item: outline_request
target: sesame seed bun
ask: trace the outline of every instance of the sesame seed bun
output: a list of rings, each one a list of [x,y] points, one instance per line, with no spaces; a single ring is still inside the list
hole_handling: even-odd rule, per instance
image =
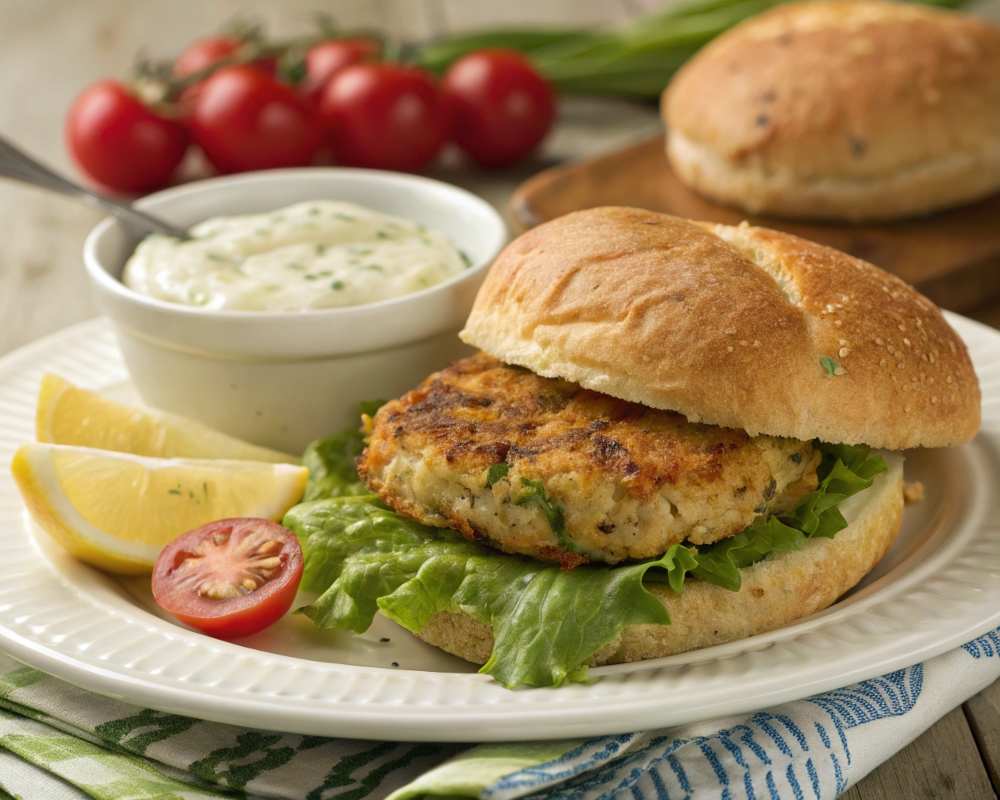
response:
[[[741,570],[742,584],[740,592],[732,592],[702,580],[688,580],[680,596],[663,584],[649,584],[645,586],[664,603],[671,617],[671,625],[633,625],[625,627],[619,636],[590,659],[589,666],[631,662],[666,656],[749,637],[779,628],[830,606],[872,570],[890,548],[900,528],[903,509],[902,457],[888,456],[889,472],[877,478],[872,487],[841,505],[851,524],[832,539],[811,539],[800,551],[777,551],[756,564]],[[462,614],[437,612],[418,634],[426,642],[472,662],[483,665],[490,659],[494,644],[491,627]]]
[[[1000,190],[1000,28],[981,19],[919,4],[870,0],[837,0],[784,5],[756,16],[714,39],[680,70],[664,94],[662,108],[668,131],[668,155],[675,171],[684,182],[710,199],[748,211],[789,217],[859,221],[891,219],[921,214],[974,201]]]
[[[775,436],[869,445],[889,449],[948,446],[970,441],[980,424],[980,396],[977,378],[963,342],[932,303],[901,280],[861,260],[791,235],[762,228],[693,222],[645,210],[607,207],[572,213],[531,230],[508,245],[491,268],[461,337],[494,357],[622,399],[684,414],[689,420]]]

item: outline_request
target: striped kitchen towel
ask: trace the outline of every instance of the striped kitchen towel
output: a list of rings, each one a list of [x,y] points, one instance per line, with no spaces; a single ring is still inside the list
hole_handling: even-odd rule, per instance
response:
[[[145,709],[88,692],[0,655],[0,796],[37,800],[66,800],[90,797],[105,800],[171,800],[234,797],[310,800],[377,798],[395,800],[439,796],[508,800],[525,797],[541,800],[631,800],[681,798],[831,800],[907,744],[947,712],[1000,677],[1000,631],[995,631],[932,660],[822,695],[757,712],[677,728],[582,740],[466,746],[331,739],[241,728]]]

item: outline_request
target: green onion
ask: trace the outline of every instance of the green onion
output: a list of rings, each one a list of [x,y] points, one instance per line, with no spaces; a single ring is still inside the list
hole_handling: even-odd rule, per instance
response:
[[[645,98],[657,98],[675,71],[694,53],[717,35],[758,13],[789,0],[696,0],[664,11],[639,17],[620,27],[589,29],[558,28],[540,29],[509,29],[468,33],[437,41],[415,49],[416,62],[439,74],[458,58],[485,47],[504,47],[518,50],[530,57],[541,73],[562,93],[603,94]],[[941,7],[957,8],[965,4],[966,0],[913,0]]]

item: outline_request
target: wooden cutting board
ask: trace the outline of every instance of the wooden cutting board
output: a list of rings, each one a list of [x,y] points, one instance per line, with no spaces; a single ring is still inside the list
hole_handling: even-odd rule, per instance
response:
[[[960,311],[1000,298],[1000,194],[973,205],[918,219],[880,224],[821,224],[752,216],[713,204],[686,188],[672,171],[666,158],[662,136],[610,154],[544,170],[521,185],[511,198],[510,209],[515,222],[524,230],[572,211],[603,205],[621,205],[645,208],[694,219],[736,224],[745,219],[752,224],[782,230],[828,245],[864,259],[900,276],[942,307]]]

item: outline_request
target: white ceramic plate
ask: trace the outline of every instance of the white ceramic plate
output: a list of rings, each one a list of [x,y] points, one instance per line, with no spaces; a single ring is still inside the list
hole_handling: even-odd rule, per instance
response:
[[[116,580],[74,561],[30,525],[10,477],[0,478],[0,648],[28,664],[92,690],[150,707],[228,723],[309,734],[402,740],[485,741],[578,737],[674,725],[756,709],[849,684],[934,656],[1000,625],[1000,525],[1000,500],[995,489],[1000,481],[1000,333],[952,314],[949,319],[968,343],[983,386],[983,430],[973,444],[958,449],[910,452],[906,464],[907,479],[925,482],[926,501],[907,509],[901,534],[887,557],[859,587],[828,610],[766,635],[674,657],[592,670],[599,682],[552,689],[506,690],[468,664],[435,649],[381,617],[366,635],[319,631],[303,617],[288,617],[272,629],[237,644],[221,643],[174,624],[156,609],[144,579]],[[123,400],[133,398],[108,322],[98,319],[42,340],[0,361],[0,462],[7,464],[18,444],[32,439],[35,397],[41,375],[50,371]]]

